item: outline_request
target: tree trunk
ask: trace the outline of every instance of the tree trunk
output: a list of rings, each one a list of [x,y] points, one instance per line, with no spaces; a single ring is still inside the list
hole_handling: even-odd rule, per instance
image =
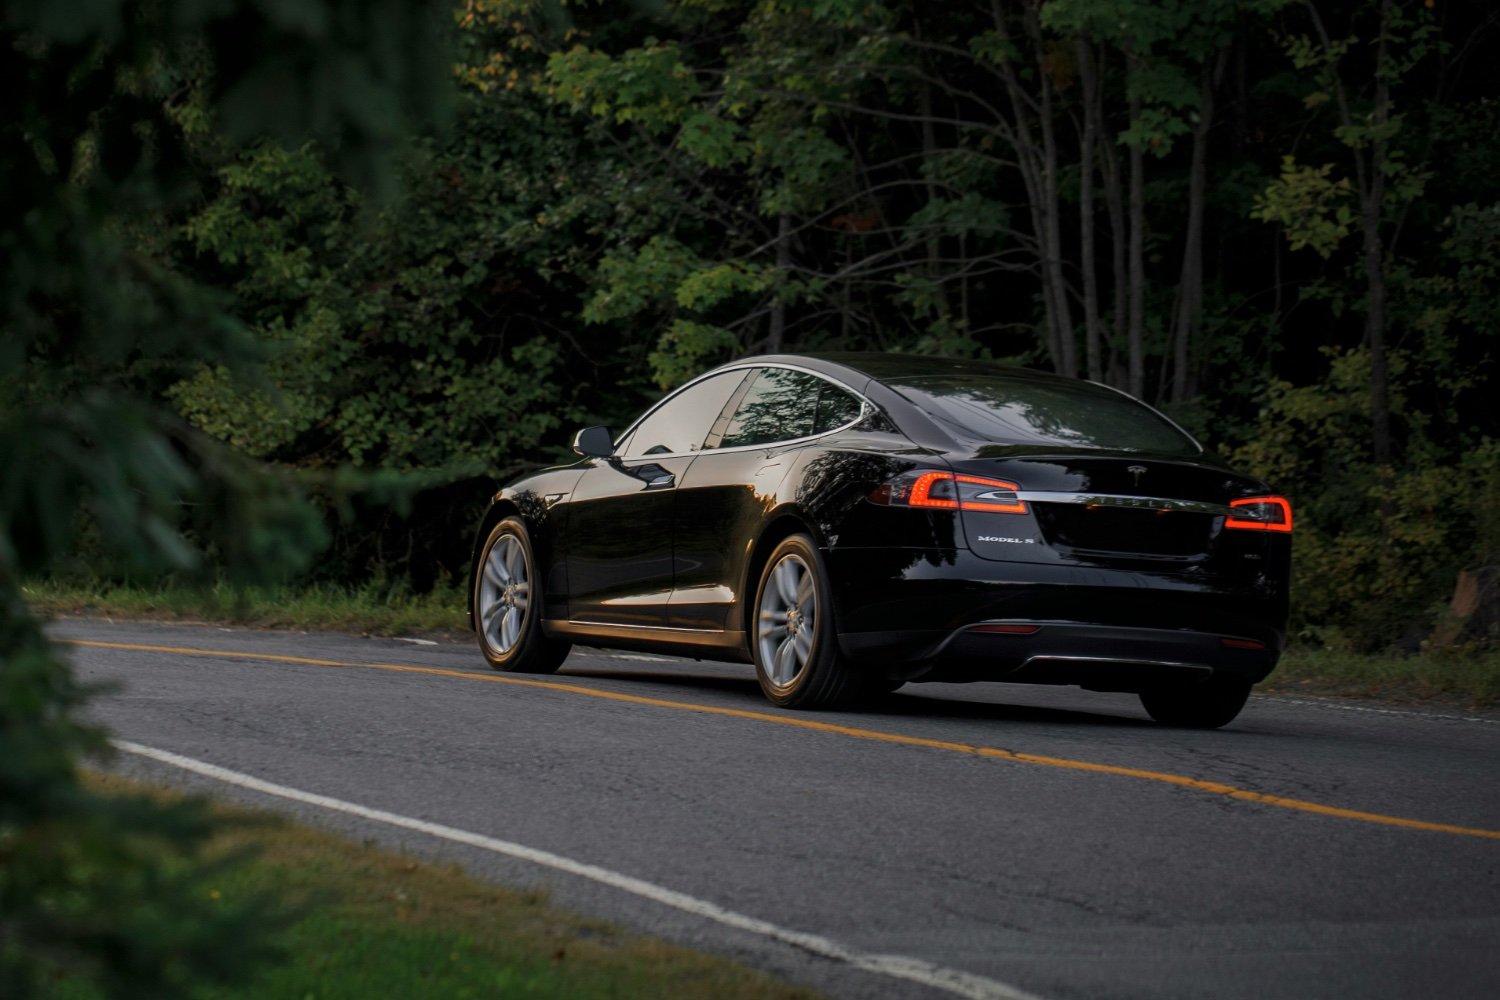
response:
[[[1189,206],[1180,279],[1178,310],[1174,326],[1173,365],[1171,401],[1181,403],[1195,392],[1190,361],[1201,321],[1203,290],[1203,223],[1206,192],[1207,150],[1214,109],[1214,90],[1217,77],[1221,74],[1227,49],[1214,59],[1215,66],[1205,60],[1200,84],[1199,121],[1194,129],[1189,178]]]
[[[1055,209],[1055,199],[1048,199],[1049,181],[1055,188],[1055,179],[1047,175],[1044,152],[1038,146],[1033,129],[1033,116],[1028,109],[1030,97],[1011,65],[1007,63],[1001,67],[1014,120],[1008,133],[1016,158],[1016,164],[1027,191],[1027,206],[1031,216],[1037,247],[1038,263],[1042,284],[1046,341],[1049,357],[1057,371],[1063,370],[1063,342],[1054,272],[1050,266],[1051,250],[1048,237],[1053,228],[1048,215],[1049,205]],[[1009,42],[1011,35],[1000,0],[992,0],[992,17],[997,32]],[[1045,90],[1047,85],[1044,80],[1040,86]]]
[[[1086,365],[1089,379],[1103,381],[1102,334],[1098,298],[1098,282],[1094,227],[1094,152],[1098,137],[1098,83],[1093,64],[1093,55],[1087,37],[1080,35],[1076,41],[1077,56],[1082,87],[1083,123],[1080,145],[1080,183],[1079,198],[1081,250],[1080,257],[1084,296]]]
[[[1145,220],[1144,215],[1144,178],[1143,152],[1137,143],[1129,146],[1129,249],[1128,386],[1129,393],[1139,398],[1144,395],[1144,305],[1145,283],[1143,249]],[[1139,118],[1141,105],[1138,96],[1130,99],[1130,117],[1133,122]],[[1129,60],[1132,70],[1136,65],[1136,59],[1130,55]]]
[[[1382,0],[1380,19],[1380,39],[1377,47],[1375,100],[1371,118],[1376,138],[1371,141],[1369,183],[1362,202],[1365,266],[1368,288],[1367,335],[1371,365],[1371,407],[1373,458],[1383,480],[1391,464],[1391,445],[1386,348],[1386,280],[1384,268],[1384,249],[1380,226],[1384,205],[1388,148],[1383,129],[1389,122],[1389,99],[1387,34],[1392,12],[1392,0]],[[1388,514],[1390,502],[1387,493],[1382,499],[1382,509]]]
[[[939,189],[933,178],[934,157],[937,147],[933,117],[932,86],[924,81],[921,86],[919,94],[923,159],[927,177],[926,190],[929,206],[939,198]],[[946,319],[949,313],[946,292],[941,282],[941,237],[935,232],[926,238],[927,264],[927,280],[937,300],[939,316]]]
[[[1113,280],[1112,335],[1113,344],[1118,345],[1126,342],[1128,321],[1127,296],[1128,290],[1126,252],[1128,238],[1121,167],[1117,150],[1107,133],[1101,131],[1099,147],[1110,230],[1111,248],[1111,272]],[[1128,377],[1120,368],[1119,355],[1113,346],[1107,353],[1105,367],[1109,384],[1118,388],[1128,387]]]
[[[791,216],[786,213],[781,213],[778,220],[778,238],[776,246],[776,262],[778,285],[786,279],[791,265],[790,239],[792,228]],[[785,328],[785,303],[778,288],[774,293],[775,297],[771,310],[767,346],[767,353],[779,353],[783,347]]]
[[[1040,123],[1042,136],[1044,204],[1043,212],[1046,228],[1043,245],[1047,282],[1050,286],[1050,293],[1059,350],[1055,362],[1056,369],[1065,376],[1075,377],[1077,373],[1076,346],[1071,314],[1068,285],[1064,271],[1061,230],[1061,209],[1058,178],[1058,154],[1053,119],[1053,95],[1054,84],[1045,61],[1045,51],[1036,14],[1033,8],[1027,17],[1028,31],[1037,52],[1038,83],[1041,99]]]
[[[1372,457],[1383,485],[1388,485],[1392,452],[1389,406],[1389,381],[1386,348],[1386,277],[1384,265],[1385,246],[1381,231],[1389,153],[1386,133],[1390,118],[1389,74],[1390,68],[1388,36],[1394,13],[1394,0],[1380,0],[1374,79],[1373,106],[1366,120],[1370,131],[1368,147],[1350,144],[1358,183],[1367,297],[1365,339],[1370,355]],[[1360,124],[1350,105],[1343,79],[1335,75],[1333,85],[1343,128],[1353,130]],[[1335,49],[1314,0],[1303,0],[1326,54]],[[1382,490],[1381,512],[1389,516],[1394,509],[1387,490]]]

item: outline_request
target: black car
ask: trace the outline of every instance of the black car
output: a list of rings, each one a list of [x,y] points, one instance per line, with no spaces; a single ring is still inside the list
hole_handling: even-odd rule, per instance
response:
[[[1149,715],[1166,724],[1213,727],[1228,723],[1279,659],[1288,609],[1291,508],[1264,483],[1228,469],[1168,418],[1130,396],[1099,384],[995,364],[885,354],[759,356],[714,369],[667,396],[615,440],[603,426],[584,429],[574,439],[579,462],[524,476],[499,490],[479,529],[469,610],[486,660],[501,671],[551,672],[575,643],[753,663],[766,698],[783,707],[811,708],[917,681],[1000,681],[1079,685],[1089,689],[1138,693]]]

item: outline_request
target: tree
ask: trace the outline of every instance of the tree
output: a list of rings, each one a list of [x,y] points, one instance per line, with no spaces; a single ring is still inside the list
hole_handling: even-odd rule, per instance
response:
[[[1290,157],[1280,178],[1266,189],[1256,210],[1259,218],[1282,223],[1293,245],[1310,245],[1326,256],[1355,221],[1360,232],[1366,316],[1364,341],[1370,357],[1370,449],[1376,467],[1387,469],[1393,460],[1388,351],[1388,275],[1404,215],[1423,190],[1429,175],[1423,166],[1410,164],[1399,139],[1405,116],[1393,110],[1392,87],[1399,87],[1417,65],[1438,53],[1444,47],[1427,4],[1372,0],[1355,7],[1347,30],[1341,35],[1328,26],[1326,4],[1304,0],[1300,6],[1312,34],[1288,34],[1285,48],[1295,67],[1309,72],[1319,88],[1306,98],[1309,108],[1332,106],[1335,117],[1333,134],[1345,149],[1355,180],[1330,178],[1331,164],[1318,169],[1300,168]],[[1345,210],[1342,195],[1353,192],[1358,214]],[[1314,212],[1301,212],[1311,199]],[[1357,32],[1369,28],[1364,40]]]
[[[439,57],[427,11],[394,1],[373,5],[345,0],[266,6],[190,0],[72,5],[14,0],[0,8],[0,78],[11,106],[0,132],[0,457],[6,471],[0,496],[0,994],[25,997],[59,975],[91,979],[109,996],[182,996],[194,982],[243,977],[267,946],[259,905],[216,906],[203,888],[210,871],[174,857],[197,850],[206,828],[201,810],[159,810],[143,800],[107,801],[80,786],[75,768],[81,755],[104,750],[104,735],[74,719],[83,693],[21,598],[21,575],[44,571],[73,547],[84,518],[96,526],[102,545],[138,567],[193,568],[210,544],[227,565],[248,571],[291,566],[315,551],[320,524],[291,485],[185,426],[151,391],[202,362],[232,366],[255,353],[255,343],[231,317],[220,294],[180,276],[148,238],[193,195],[197,175],[187,135],[200,117],[210,121],[224,142],[337,131],[341,167],[370,181],[388,177],[387,156],[409,134],[412,117],[429,118],[440,108]]]

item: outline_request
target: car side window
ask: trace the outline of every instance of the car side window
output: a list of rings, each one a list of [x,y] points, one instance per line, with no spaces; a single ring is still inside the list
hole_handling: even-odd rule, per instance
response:
[[[745,377],[743,369],[719,374],[693,384],[670,397],[649,414],[634,430],[623,444],[620,451],[621,457],[629,459],[669,453],[686,453],[699,450],[716,420]]]
[[[824,381],[820,391],[813,433],[818,434],[833,430],[851,423],[859,417],[863,404],[859,398],[831,383]]]
[[[858,415],[861,404],[857,398],[825,380],[808,373],[779,368],[759,369],[728,425],[718,447],[724,448],[764,444],[794,439],[833,429],[851,421]]]

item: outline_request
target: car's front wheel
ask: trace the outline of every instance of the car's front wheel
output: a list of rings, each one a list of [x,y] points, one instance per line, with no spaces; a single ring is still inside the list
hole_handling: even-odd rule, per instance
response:
[[[499,522],[487,538],[475,571],[474,586],[474,624],[480,649],[491,666],[499,670],[528,673],[550,673],[556,671],[569,653],[570,644],[547,638],[541,628],[542,592],[530,543],[524,524],[513,516]]]
[[[776,705],[789,708],[816,708],[844,700],[857,692],[856,678],[838,650],[826,573],[820,553],[809,536],[795,533],[782,541],[769,556],[761,575],[756,592],[753,650],[758,679],[764,695]]]
[[[1140,697],[1143,707],[1156,722],[1174,727],[1211,729],[1221,727],[1236,718],[1247,701],[1252,684],[1240,678],[1217,676],[1198,684],[1160,688],[1141,692]]]

